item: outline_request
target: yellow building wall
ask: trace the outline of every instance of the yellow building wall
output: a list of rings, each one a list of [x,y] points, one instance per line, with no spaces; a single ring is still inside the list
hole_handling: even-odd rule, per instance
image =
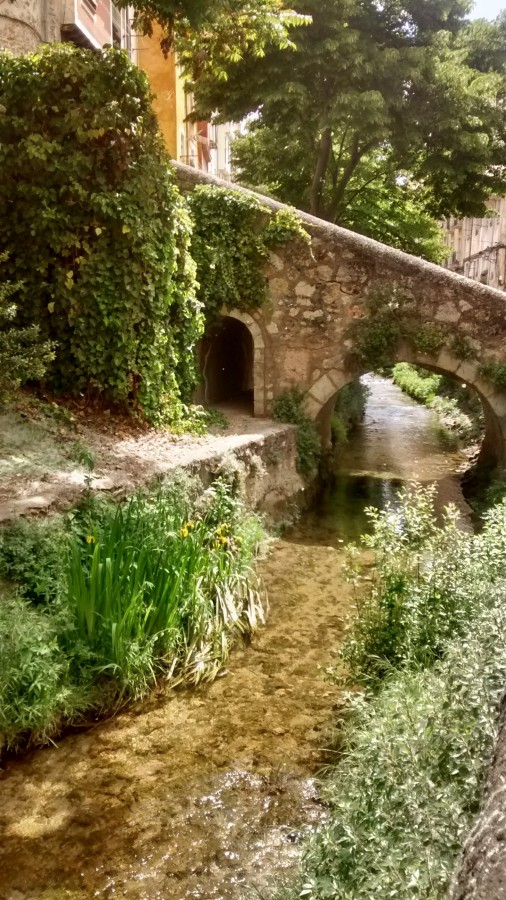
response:
[[[173,158],[179,160],[181,155],[180,142],[181,127],[184,131],[185,108],[184,103],[184,91],[181,80],[178,76],[175,55],[171,52],[166,59],[163,54],[160,45],[162,31],[158,23],[153,23],[153,33],[152,37],[142,36],[138,37],[137,63],[142,70],[146,72],[150,83],[151,89],[155,95],[153,107],[158,118],[159,125],[168,151]]]

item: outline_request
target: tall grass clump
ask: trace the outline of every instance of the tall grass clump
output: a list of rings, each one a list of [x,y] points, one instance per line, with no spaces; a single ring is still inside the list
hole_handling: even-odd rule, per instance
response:
[[[92,692],[71,677],[71,660],[61,651],[59,621],[57,617],[40,608],[36,608],[20,597],[3,590],[0,595],[0,757],[3,750],[15,748],[25,736],[30,735],[34,743],[44,744],[59,731],[66,719],[70,716],[74,721],[93,704]]]
[[[0,722],[0,747],[11,749],[28,742],[41,743],[88,711],[110,711],[129,699],[143,696],[159,677],[194,684],[217,675],[238,635],[249,633],[263,620],[260,587],[252,565],[264,532],[257,517],[248,514],[227,484],[220,480],[200,495],[188,483],[165,486],[150,495],[137,494],[121,505],[90,500],[58,524],[16,527],[6,532],[0,545],[0,572],[11,580],[7,597],[0,602],[0,705],[5,713]],[[30,535],[25,547],[21,535]]]
[[[173,495],[166,495],[162,489],[150,498],[138,495],[113,511],[104,521],[90,522],[90,532],[84,536],[73,533],[69,538],[67,574],[67,596],[70,609],[75,612],[78,636],[95,654],[97,672],[111,672],[124,690],[142,693],[160,670],[181,671],[194,682],[215,674],[226,657],[234,634],[254,629],[262,615],[256,578],[250,566],[252,549],[247,537],[254,520],[245,519],[242,509],[223,483],[218,482],[208,493],[200,509],[175,503]]]
[[[369,552],[366,564],[352,551],[349,571],[356,591],[357,612],[348,632],[335,674],[342,683],[354,686],[342,727],[339,760],[330,771],[323,790],[330,807],[328,821],[306,846],[301,880],[288,895],[307,900],[356,900],[360,898],[444,900],[464,838],[478,809],[486,773],[496,736],[506,675],[506,583],[504,562],[506,547],[506,502],[489,511],[483,531],[477,536],[459,530],[455,511],[450,508],[438,525],[432,507],[433,490],[415,486],[401,495],[398,509],[369,510],[373,533],[363,540]]]

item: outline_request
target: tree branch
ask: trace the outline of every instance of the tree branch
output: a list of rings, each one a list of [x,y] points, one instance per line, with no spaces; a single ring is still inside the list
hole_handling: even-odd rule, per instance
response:
[[[335,222],[339,208],[344,198],[346,189],[362,157],[373,147],[375,142],[371,141],[365,144],[361,148],[359,134],[354,134],[352,141],[350,155],[349,159],[343,171],[343,174],[333,194],[331,202],[329,206],[327,217],[329,221]]]

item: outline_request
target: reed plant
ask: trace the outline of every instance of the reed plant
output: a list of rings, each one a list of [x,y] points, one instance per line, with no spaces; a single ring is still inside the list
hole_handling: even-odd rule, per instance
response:
[[[74,533],[69,536],[67,575],[67,594],[69,605],[75,612],[79,637],[96,655],[97,673],[111,673],[128,693],[143,693],[159,671],[166,670],[196,682],[216,672],[235,634],[254,628],[261,617],[258,585],[252,569],[250,555],[242,550],[242,532],[250,526],[247,518],[238,517],[236,505],[229,503],[227,512],[233,521],[220,521],[223,490],[218,496],[216,486],[207,510],[200,516],[178,506],[160,490],[152,498],[136,495],[95,528],[90,520],[90,532],[84,537]]]
[[[202,494],[186,483],[162,487],[150,494],[139,493],[120,505],[89,500],[57,527],[32,526],[28,547],[41,551],[28,566],[17,530],[0,545],[0,571],[4,548],[6,559],[3,569],[17,574],[16,595],[1,607],[0,644],[3,649],[3,665],[0,669],[0,706],[9,711],[0,722],[5,747],[11,748],[26,740],[42,742],[74,719],[71,706],[75,697],[75,715],[81,718],[85,709],[111,710],[131,698],[143,696],[158,678],[196,683],[216,676],[238,635],[252,632],[263,619],[260,585],[252,564],[264,534],[259,518],[247,513],[228,485],[219,481]],[[37,567],[43,572],[46,555],[52,566],[45,597],[40,594],[45,579],[37,577]],[[45,685],[42,699],[28,686],[31,682]],[[17,696],[26,707],[22,715]],[[13,644],[12,633],[21,636]],[[40,634],[46,650],[41,652]],[[19,626],[13,628],[13,615]]]

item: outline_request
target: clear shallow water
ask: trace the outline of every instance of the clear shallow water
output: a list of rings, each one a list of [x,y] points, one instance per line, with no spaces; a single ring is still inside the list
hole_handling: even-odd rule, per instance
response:
[[[290,876],[298,863],[301,834],[325,816],[313,779],[322,761],[339,698],[336,686],[325,680],[324,673],[340,640],[349,606],[348,589],[342,579],[343,541],[356,538],[366,529],[365,507],[395,499],[395,490],[406,481],[438,482],[439,504],[454,502],[467,514],[455,471],[462,458],[444,448],[431,413],[409,400],[389,382],[374,377],[365,422],[340,454],[334,485],[329,485],[320,502],[283,540],[275,542],[261,568],[271,602],[267,625],[248,646],[236,649],[227,671],[212,685],[193,692],[162,693],[137,708],[81,734],[71,734],[54,747],[8,764],[0,782],[0,900],[50,900],[127,897],[137,900],[252,900],[265,895],[269,883]]]

